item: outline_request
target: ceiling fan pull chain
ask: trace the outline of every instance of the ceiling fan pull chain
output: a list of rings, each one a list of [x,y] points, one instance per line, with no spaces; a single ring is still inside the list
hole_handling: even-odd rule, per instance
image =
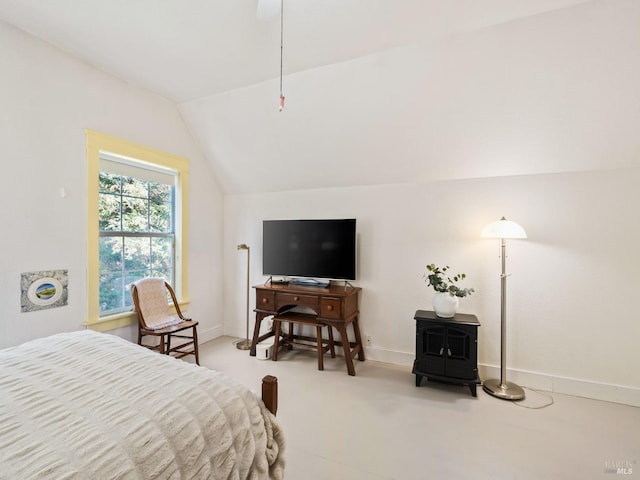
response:
[[[284,4],[284,0],[281,0],[281,13],[280,24],[281,30],[280,59],[280,90],[279,107],[279,111],[283,111],[285,103],[285,98],[283,94],[283,20]]]

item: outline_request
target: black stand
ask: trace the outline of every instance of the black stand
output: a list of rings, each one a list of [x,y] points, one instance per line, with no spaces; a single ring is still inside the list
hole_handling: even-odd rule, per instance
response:
[[[468,386],[473,397],[477,396],[476,388],[481,382],[479,378],[477,364],[477,329],[480,325],[475,315],[457,314],[452,318],[441,318],[436,316],[435,312],[418,310],[415,314],[416,326],[416,358],[414,362],[412,373],[416,375],[416,386],[420,386],[423,377],[435,381]]]

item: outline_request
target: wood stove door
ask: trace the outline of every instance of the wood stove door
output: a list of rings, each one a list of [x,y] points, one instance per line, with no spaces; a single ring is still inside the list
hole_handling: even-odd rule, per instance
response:
[[[447,355],[446,362],[446,374],[449,376],[464,379],[474,379],[476,375],[475,371],[477,354],[476,351],[477,347],[476,342],[475,327],[464,325],[456,326],[448,325],[446,335],[446,351]]]
[[[445,375],[446,369],[446,357],[447,353],[446,344],[446,328],[441,325],[418,324],[417,333],[417,342],[416,349],[417,365],[419,370],[425,373],[431,373],[435,375]]]

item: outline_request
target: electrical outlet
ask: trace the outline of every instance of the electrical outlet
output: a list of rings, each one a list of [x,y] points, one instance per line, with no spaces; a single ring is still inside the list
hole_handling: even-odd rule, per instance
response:
[[[365,346],[370,347],[371,345],[371,337],[370,335],[366,335],[365,338]]]

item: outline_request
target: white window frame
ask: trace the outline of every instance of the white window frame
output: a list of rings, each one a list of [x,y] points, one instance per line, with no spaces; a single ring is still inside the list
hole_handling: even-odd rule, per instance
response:
[[[188,234],[188,191],[189,161],[183,158],[87,129],[86,134],[88,174],[87,190],[88,194],[87,257],[88,255],[87,282],[88,314],[85,323],[86,327],[99,331],[106,331],[127,326],[137,322],[137,316],[132,311],[100,317],[99,302],[99,212],[98,206],[100,161],[101,155],[122,158],[136,159],[136,163],[143,162],[153,168],[168,169],[176,173],[175,196],[175,262],[174,266],[175,282],[173,286],[181,305],[188,305],[188,258],[187,254]]]

